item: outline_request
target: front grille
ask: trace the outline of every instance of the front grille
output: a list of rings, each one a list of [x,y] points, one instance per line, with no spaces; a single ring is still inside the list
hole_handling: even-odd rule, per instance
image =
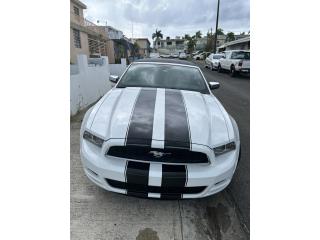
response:
[[[186,149],[171,148],[165,149],[154,149],[149,147],[139,146],[113,146],[108,149],[107,155],[115,157],[144,161],[152,162],[175,163],[208,163],[209,161],[207,155],[204,153],[191,151]]]
[[[170,187],[150,186],[143,186],[143,191],[151,193],[157,193],[169,195],[172,194],[172,195],[181,194],[198,194],[205,190],[206,186],[188,187]],[[128,187],[128,183],[109,179],[106,179],[107,183],[112,187],[127,190],[129,188],[138,189],[142,188],[137,184],[131,184]]]

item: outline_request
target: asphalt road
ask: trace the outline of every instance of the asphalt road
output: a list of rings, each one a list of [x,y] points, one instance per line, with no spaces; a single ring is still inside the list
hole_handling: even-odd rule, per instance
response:
[[[239,76],[235,78],[230,77],[228,73],[219,73],[216,71],[212,71],[204,67],[203,61],[197,61],[196,63],[202,70],[207,81],[216,81],[220,83],[220,88],[212,92],[220,101],[228,112],[237,122],[240,134],[241,146],[241,158],[232,181],[226,191],[229,194],[237,208],[242,219],[247,228],[250,229],[250,81],[249,77]]]
[[[85,175],[83,171],[79,153],[79,133],[84,111],[72,118],[70,125],[70,184],[70,219],[71,239],[112,239],[161,240],[209,240],[242,240],[249,238],[246,228],[249,222],[249,79],[231,79],[227,74],[220,74],[204,69],[204,73],[208,81],[217,80],[222,86],[214,92],[228,111],[236,120],[240,129],[241,140],[243,145],[243,156],[229,189],[213,196],[202,199],[168,201],[160,200],[135,198],[106,191],[93,184]]]

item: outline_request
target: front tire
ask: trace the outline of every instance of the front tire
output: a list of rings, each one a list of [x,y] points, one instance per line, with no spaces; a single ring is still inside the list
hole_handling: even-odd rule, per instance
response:
[[[234,66],[232,65],[230,69],[230,76],[232,77],[236,77],[236,71]]]
[[[214,69],[212,62],[211,65],[211,71],[215,70]]]
[[[222,72],[222,69],[220,64],[219,63],[217,71],[220,73]]]

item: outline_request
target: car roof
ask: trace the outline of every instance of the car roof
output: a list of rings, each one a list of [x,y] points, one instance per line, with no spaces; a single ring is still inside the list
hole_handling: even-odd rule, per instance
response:
[[[160,58],[156,59],[146,58],[144,59],[140,59],[133,62],[134,63],[144,62],[145,63],[161,63],[178,64],[192,66],[197,66],[197,65],[191,62],[183,60],[173,59],[164,59]]]
[[[236,50],[227,50],[223,52],[232,52],[239,51],[246,52],[250,52],[250,50],[243,50],[240,49]]]

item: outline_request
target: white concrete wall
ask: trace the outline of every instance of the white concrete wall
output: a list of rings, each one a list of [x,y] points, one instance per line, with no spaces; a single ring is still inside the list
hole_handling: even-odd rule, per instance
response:
[[[126,63],[126,59],[124,58],[121,59],[121,64],[109,64],[110,70],[110,74],[112,75],[116,75],[120,77],[125,70],[127,66]]]
[[[106,93],[112,88],[111,82],[109,80],[110,72],[113,74],[119,74],[119,76],[123,73],[126,67],[126,60],[121,58],[121,64],[108,64],[108,57],[103,57],[103,64],[95,66],[88,66],[88,60],[86,55],[77,55],[77,66],[78,74],[74,70],[70,76],[70,108],[71,116],[75,115],[79,111],[87,107],[98,100]]]
[[[71,75],[78,74],[79,73],[78,66],[74,64],[70,64],[70,73]]]
[[[110,72],[108,65],[108,58],[104,57],[105,60],[103,66],[88,67],[87,55],[78,55],[77,57],[78,69],[79,73],[70,76],[70,107],[71,115],[75,115],[79,111],[85,108],[96,101],[101,97],[109,90],[111,89],[111,85],[109,79]]]

